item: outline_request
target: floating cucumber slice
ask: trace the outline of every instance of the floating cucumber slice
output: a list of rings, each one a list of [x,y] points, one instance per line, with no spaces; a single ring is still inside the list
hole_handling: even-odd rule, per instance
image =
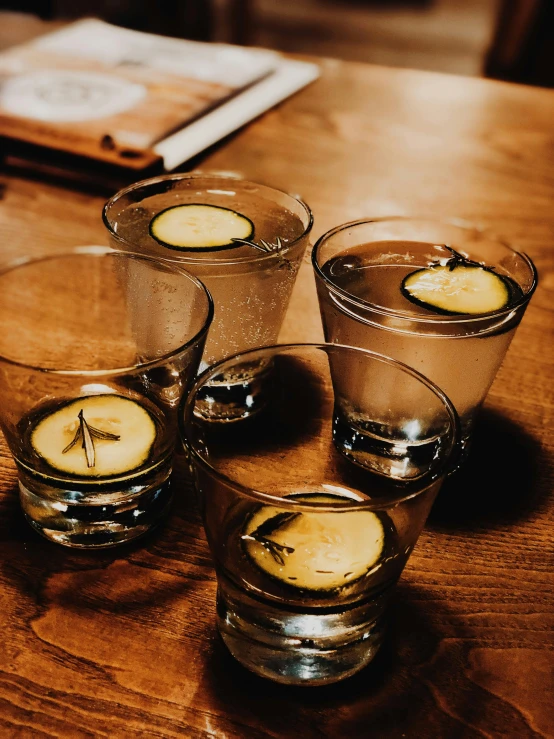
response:
[[[80,477],[104,477],[124,474],[141,466],[148,458],[157,433],[153,417],[143,406],[131,399],[115,394],[100,394],[78,398],[63,405],[39,421],[31,433],[30,442],[34,451],[56,470]]]
[[[150,222],[150,235],[162,245],[175,250],[184,250],[207,251],[228,248],[233,248],[237,246],[231,239],[249,239],[253,235],[254,229],[253,223],[243,215],[232,210],[218,206],[202,204],[184,204],[171,207],[158,213]]]
[[[263,505],[247,520],[243,531],[242,540],[247,554],[257,567],[272,577],[300,589],[320,591],[336,590],[361,578],[376,566],[382,558],[385,541],[385,530],[379,517],[371,511],[319,512],[288,512],[275,506]],[[337,495],[313,493],[292,495],[296,501],[328,503],[349,502],[347,498]]]
[[[511,281],[483,266],[470,266],[459,264],[453,267],[447,264],[434,266],[412,272],[404,278],[401,287],[402,294],[410,301],[435,312],[450,314],[481,314],[499,310],[507,306],[512,298],[513,288]]]

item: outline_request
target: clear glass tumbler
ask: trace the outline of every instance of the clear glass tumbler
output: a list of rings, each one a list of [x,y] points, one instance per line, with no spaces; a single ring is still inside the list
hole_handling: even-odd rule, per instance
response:
[[[229,355],[276,342],[307,244],[312,225],[312,215],[307,205],[297,198],[281,191],[242,179],[217,175],[184,173],[162,176],[136,183],[115,194],[104,206],[103,216],[113,247],[137,251],[179,264],[198,277],[210,289],[215,305],[214,321],[207,340],[201,364],[201,370]],[[177,206],[194,206],[194,220],[178,222],[177,237],[192,224],[196,235],[213,236],[214,226],[209,220],[214,211],[238,216],[235,221],[251,224],[252,232],[247,239],[252,245],[232,241],[217,248],[203,245],[201,238],[194,248],[175,248],[164,245],[153,236],[153,220]],[[249,403],[257,403],[266,375],[266,366],[244,365],[212,389],[211,413],[227,417],[241,417]]]
[[[463,456],[467,453],[475,417],[496,375],[537,284],[537,273],[531,260],[488,231],[460,222],[433,221],[429,219],[396,217],[359,221],[338,226],[321,237],[313,248],[312,257],[326,341],[357,346],[384,354],[415,368],[439,386],[453,402],[461,419]],[[469,314],[432,309],[407,298],[402,287],[407,276],[418,270],[439,265],[453,267],[455,262],[475,267],[482,265],[499,276],[511,294],[506,304],[500,309]],[[458,292],[471,290],[471,286],[463,285]]]
[[[160,522],[169,509],[171,498],[169,481],[178,425],[178,408],[184,394],[194,380],[213,313],[211,297],[201,282],[178,267],[137,255],[91,246],[39,259],[22,259],[1,269],[0,280],[0,425],[18,468],[20,498],[24,515],[33,528],[50,540],[72,547],[106,547],[133,539]]]
[[[382,641],[387,600],[414,547],[451,461],[458,430],[457,414],[443,392],[416,372],[393,360],[356,348],[328,344],[275,346],[239,355],[208,369],[196,382],[184,407],[183,441],[190,458],[218,580],[217,624],[223,640],[235,658],[252,671],[281,683],[315,685],[334,682],[357,672],[374,657]],[[265,402],[239,421],[225,421],[206,414],[202,389],[244,361],[265,361],[271,368]]]
[[[281,326],[312,227],[312,216],[309,207],[296,197],[270,187],[237,178],[216,175],[183,173],[161,176],[133,184],[114,195],[104,206],[103,218],[113,244],[117,249],[129,249],[178,263],[201,280],[211,292],[215,305],[214,321],[205,349],[202,366],[206,367],[223,358],[248,349],[275,343]],[[260,248],[236,242],[219,247],[171,248],[162,244],[152,236],[151,222],[160,213],[176,206],[193,204],[215,206],[219,209],[227,209],[249,220],[254,228],[248,239]],[[262,242],[273,248],[265,249]]]

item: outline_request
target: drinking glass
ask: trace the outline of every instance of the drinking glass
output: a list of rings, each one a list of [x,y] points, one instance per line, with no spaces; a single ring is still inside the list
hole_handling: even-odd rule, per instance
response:
[[[227,356],[253,348],[275,343],[277,339],[307,244],[312,225],[312,216],[309,207],[296,197],[267,186],[228,176],[201,174],[172,174],[139,182],[116,193],[104,206],[103,217],[113,246],[120,249],[129,249],[178,263],[199,278],[210,289],[215,305],[214,322],[209,334],[201,365],[202,369]],[[215,206],[233,211],[251,221],[254,230],[249,239],[257,244],[258,248],[237,242],[235,246],[216,249],[174,249],[163,245],[151,235],[151,222],[162,212],[175,206],[192,204]],[[240,412],[249,396],[255,398],[265,367],[243,367],[237,376],[228,378],[217,391],[219,412],[224,415]]]
[[[37,259],[21,259],[0,270],[0,425],[18,469],[20,499],[24,515],[33,528],[48,539],[71,547],[106,547],[133,539],[158,524],[169,510],[172,494],[168,483],[177,433],[179,403],[194,379],[213,312],[211,297],[200,281],[177,266],[103,247],[89,246]]]
[[[322,236],[313,248],[312,259],[326,341],[357,346],[384,354],[415,368],[439,386],[453,402],[461,420],[462,431],[460,463],[467,454],[475,417],[496,375],[537,284],[537,273],[531,260],[488,231],[460,222],[435,221],[429,219],[396,217],[358,221],[338,226]],[[432,265],[452,263],[453,249],[465,258],[484,265],[509,282],[513,294],[507,305],[498,310],[475,314],[447,314],[427,309],[407,299],[400,288],[405,277],[415,271]]]
[[[228,649],[241,664],[264,677],[288,684],[315,685],[337,681],[358,671],[374,657],[382,641],[387,600],[412,551],[451,461],[457,433],[457,416],[448,398],[422,375],[395,361],[361,349],[330,344],[316,345],[279,345],[238,355],[209,368],[197,381],[184,407],[183,441],[190,460],[218,580],[217,626]],[[238,421],[224,421],[205,412],[203,388],[244,362],[269,362],[271,391],[266,394],[266,403]]]

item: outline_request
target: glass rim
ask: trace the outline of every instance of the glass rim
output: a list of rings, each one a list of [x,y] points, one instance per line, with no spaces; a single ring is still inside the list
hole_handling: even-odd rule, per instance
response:
[[[106,246],[86,245],[67,250],[40,256],[24,256],[13,260],[0,267],[0,279],[19,268],[53,260],[78,256],[90,256],[94,257],[113,256],[123,257],[130,260],[137,259],[155,264],[185,277],[203,292],[207,300],[207,314],[202,326],[190,339],[173,350],[151,360],[121,367],[92,370],[71,370],[59,368],[49,368],[18,361],[5,356],[0,353],[0,362],[33,371],[59,376],[68,376],[88,378],[116,376],[128,372],[135,372],[147,368],[151,368],[165,364],[171,358],[180,354],[188,349],[205,335],[208,331],[212,322],[214,313],[214,304],[212,296],[206,286],[196,277],[178,265],[168,263],[152,257],[132,252],[117,250]]]
[[[538,273],[535,265],[528,255],[513,248],[504,238],[488,228],[480,226],[464,219],[450,218],[439,218],[407,215],[405,216],[388,216],[372,218],[364,218],[338,225],[321,235],[314,244],[311,254],[312,265],[316,275],[330,291],[353,305],[370,310],[374,313],[402,321],[432,325],[464,323],[476,324],[509,315],[529,302],[538,285]],[[488,237],[514,254],[521,257],[529,269],[532,277],[532,283],[528,290],[510,306],[494,311],[478,314],[431,315],[425,316],[409,315],[396,310],[380,306],[355,296],[337,285],[325,275],[319,263],[319,249],[332,237],[345,230],[374,223],[393,222],[411,222],[427,222],[438,225],[451,226],[468,231],[471,230]]]
[[[179,422],[182,444],[197,462],[216,479],[240,494],[265,504],[276,505],[288,510],[316,510],[325,512],[367,509],[372,510],[384,510],[403,501],[419,496],[442,474],[446,475],[455,465],[461,432],[460,420],[454,405],[440,387],[416,370],[404,363],[373,351],[347,345],[323,342],[324,343],[299,343],[277,344],[241,352],[228,357],[205,369],[196,379],[189,392],[179,415]],[[187,430],[193,426],[195,400],[199,390],[212,377],[218,374],[228,365],[232,366],[238,361],[251,359],[257,355],[269,354],[273,355],[307,349],[314,349],[326,352],[337,349],[364,355],[405,372],[424,385],[440,400],[449,417],[452,429],[450,446],[446,458],[433,475],[424,474],[419,480],[424,483],[415,490],[398,490],[399,494],[380,502],[376,500],[364,500],[333,504],[328,504],[313,502],[296,502],[289,497],[281,497],[253,489],[223,474],[213,467],[202,455],[187,434]],[[418,480],[414,480],[411,485],[417,484]]]
[[[211,174],[207,173],[172,173],[153,177],[138,181],[121,189],[109,198],[104,205],[102,211],[102,220],[110,235],[119,243],[134,247],[133,242],[119,235],[113,228],[114,221],[108,217],[108,211],[122,198],[138,189],[151,186],[168,181],[199,180],[213,179],[228,182],[238,182],[248,185],[254,185],[290,198],[296,202],[304,209],[308,221],[301,234],[293,240],[286,243],[285,248],[278,253],[286,253],[310,233],[314,222],[313,212],[304,200],[298,196],[266,184],[227,174]],[[176,263],[182,262],[193,265],[221,265],[249,263],[268,260],[275,257],[276,253],[272,252],[262,253],[252,250],[256,252],[250,257],[215,259],[208,256],[200,257],[172,254],[159,258]]]

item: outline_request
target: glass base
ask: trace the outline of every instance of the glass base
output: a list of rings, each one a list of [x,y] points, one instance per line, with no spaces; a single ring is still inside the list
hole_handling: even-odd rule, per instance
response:
[[[347,414],[339,408],[333,419],[333,442],[338,451],[348,459],[359,466],[395,480],[405,480],[416,479],[433,468],[433,462],[440,459],[441,434],[429,432],[427,436],[419,438],[386,437],[387,425],[365,419],[361,414]]]
[[[242,420],[254,416],[266,407],[271,395],[271,377],[272,363],[268,361],[256,361],[237,366],[232,372],[216,376],[198,395],[195,407],[195,413],[207,421],[228,423]]]
[[[384,635],[383,618],[384,603],[381,598],[345,611],[314,611],[307,613],[285,610],[254,599],[220,582],[217,599],[217,627],[226,646],[235,659],[248,669],[262,677],[284,684],[303,686],[318,686],[340,681],[356,673],[374,659],[381,645]]]
[[[441,436],[438,432],[434,435],[430,432],[426,438],[418,439],[387,438],[383,434],[383,427],[358,415],[348,414],[339,409],[333,416],[333,440],[335,447],[342,455],[355,464],[395,480],[405,480],[416,479],[433,468],[433,464],[440,459]],[[468,425],[452,454],[447,475],[452,475],[462,467],[470,453],[472,425]]]
[[[450,476],[457,472],[465,463],[467,460],[471,451],[472,445],[472,436],[468,433],[461,437],[456,450],[453,455],[451,466],[447,474]]]
[[[42,491],[33,490],[32,480],[23,482],[20,477],[19,484],[21,505],[26,519],[37,532],[49,540],[62,545],[75,548],[107,548],[131,541],[145,534],[163,521],[169,511],[173,496],[168,479],[134,493],[127,492],[118,494],[104,495],[101,503],[93,504],[88,501],[74,504],[57,500],[53,497],[46,497]],[[60,494],[55,489],[53,494]]]

